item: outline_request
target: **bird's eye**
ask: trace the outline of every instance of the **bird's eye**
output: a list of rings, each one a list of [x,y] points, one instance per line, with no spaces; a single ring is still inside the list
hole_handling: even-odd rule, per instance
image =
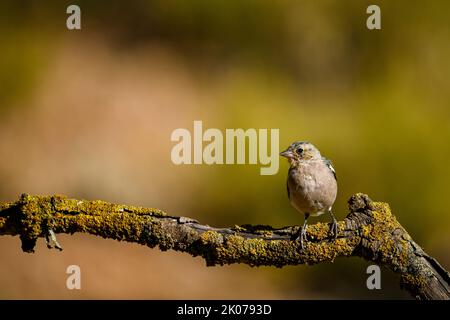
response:
[[[297,154],[301,155],[303,152],[304,151],[303,148],[300,147],[296,149]]]

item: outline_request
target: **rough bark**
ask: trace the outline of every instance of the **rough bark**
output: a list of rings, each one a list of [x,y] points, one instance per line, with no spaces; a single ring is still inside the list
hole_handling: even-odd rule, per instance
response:
[[[0,235],[20,235],[24,252],[33,252],[38,237],[50,238],[53,232],[70,234],[81,232],[121,241],[135,242],[152,248],[157,246],[164,251],[170,249],[189,253],[194,256],[203,256],[208,266],[243,263],[253,266],[272,266],[281,267],[287,265],[314,264],[324,262],[331,262],[338,257],[358,256],[386,267],[400,275],[400,285],[418,299],[450,299],[450,274],[433,258],[427,254],[417,245],[391,212],[387,203],[373,202],[366,194],[356,194],[349,199],[349,213],[345,219],[339,222],[337,240],[330,237],[329,224],[319,223],[307,227],[307,241],[303,250],[295,239],[298,230],[297,226],[286,227],[279,229],[260,225],[254,226],[246,225],[229,228],[214,228],[207,225],[202,225],[190,218],[171,216],[157,209],[137,207],[113,204],[101,201],[90,201],[71,199],[61,196],[32,196],[23,194],[18,201],[11,203],[0,203]]]

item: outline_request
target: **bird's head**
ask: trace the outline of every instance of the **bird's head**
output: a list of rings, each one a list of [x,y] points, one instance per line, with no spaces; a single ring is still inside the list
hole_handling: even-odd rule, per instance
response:
[[[313,159],[320,159],[321,155],[318,149],[312,144],[308,142],[302,141],[296,141],[289,146],[286,150],[280,153],[281,156],[286,157],[289,161],[291,165],[298,165],[300,162]]]

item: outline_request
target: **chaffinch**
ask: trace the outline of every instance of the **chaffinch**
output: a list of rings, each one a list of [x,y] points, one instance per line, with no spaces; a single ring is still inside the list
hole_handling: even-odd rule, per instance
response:
[[[301,248],[304,249],[304,241],[306,241],[306,233],[307,219],[311,216],[318,216],[328,211],[332,220],[331,229],[333,236],[337,238],[337,222],[332,212],[332,206],[335,201],[337,193],[337,180],[335,171],[330,160],[322,157],[318,149],[312,144],[308,142],[299,141],[293,143],[284,151],[279,154],[290,161],[290,166],[287,181],[287,192],[291,205],[301,213],[304,214],[304,222],[299,231],[297,239],[300,240]]]

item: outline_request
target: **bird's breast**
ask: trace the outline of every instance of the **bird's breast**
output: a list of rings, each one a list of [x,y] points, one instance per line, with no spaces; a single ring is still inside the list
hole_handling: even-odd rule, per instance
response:
[[[305,165],[290,170],[288,178],[288,186],[290,194],[290,202],[297,210],[303,213],[308,213],[312,215],[319,215],[328,210],[333,204],[335,200],[337,192],[337,183],[332,173],[326,166],[312,165]]]

